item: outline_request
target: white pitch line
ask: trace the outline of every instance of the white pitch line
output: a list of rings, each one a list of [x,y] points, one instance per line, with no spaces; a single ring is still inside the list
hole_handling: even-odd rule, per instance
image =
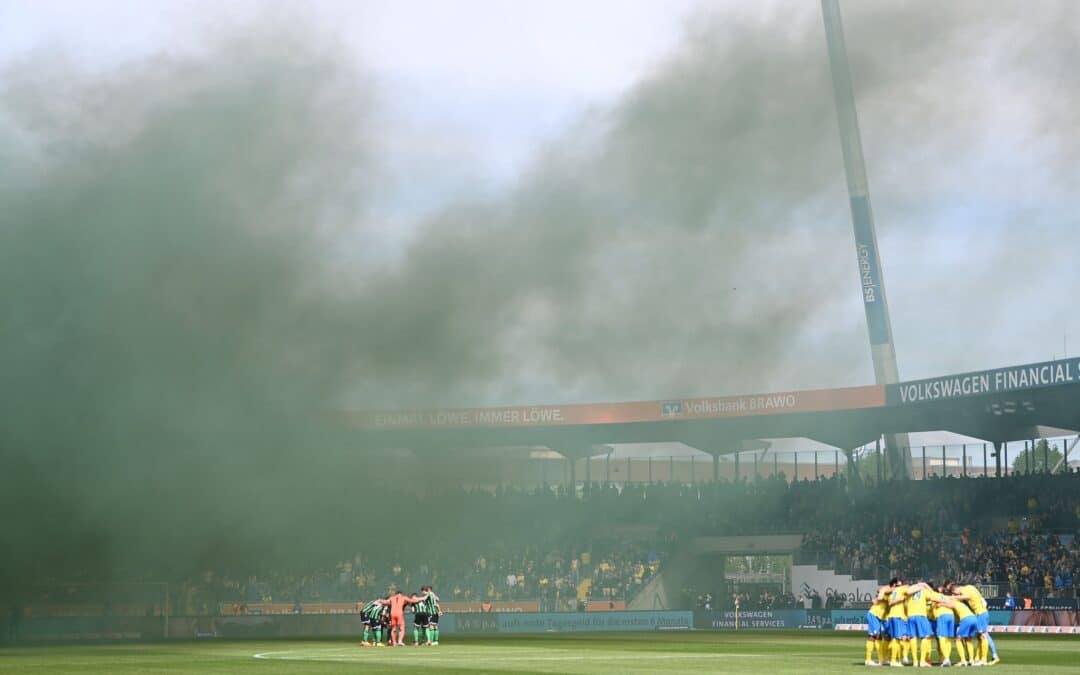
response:
[[[274,651],[259,653],[254,654],[254,658],[259,659],[273,659],[284,658],[275,655],[286,654],[292,654],[298,652],[295,650],[290,650],[288,651]]]
[[[513,661],[518,662],[593,661],[654,660],[674,660],[715,659],[725,657],[739,657],[762,658],[772,656],[756,653],[692,654],[644,652],[646,653],[615,655],[601,655],[597,654],[587,655],[579,654],[559,656],[500,656],[496,657],[499,662]],[[344,659],[333,655],[343,650],[322,650],[315,652],[296,650],[258,653],[253,656],[258,659],[304,661],[357,662],[367,657]],[[443,663],[473,661],[475,654],[449,654],[441,655],[428,653],[424,655],[418,654],[409,658],[439,661]],[[485,652],[484,656],[492,656]]]

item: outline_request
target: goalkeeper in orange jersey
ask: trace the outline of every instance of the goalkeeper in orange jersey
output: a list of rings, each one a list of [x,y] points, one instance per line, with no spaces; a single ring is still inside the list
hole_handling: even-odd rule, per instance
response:
[[[413,605],[419,602],[421,598],[413,596],[407,596],[399,591],[388,597],[384,602],[390,607],[390,644],[393,646],[404,646],[405,629],[404,612],[405,605]]]

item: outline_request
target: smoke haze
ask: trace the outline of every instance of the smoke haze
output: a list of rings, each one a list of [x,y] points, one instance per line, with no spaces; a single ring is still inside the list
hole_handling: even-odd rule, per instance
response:
[[[797,3],[762,15],[703,13],[689,24],[683,44],[614,106],[594,113],[549,147],[507,197],[449,207],[423,223],[397,276],[380,296],[389,304],[404,295],[418,311],[387,341],[403,347],[409,373],[428,373],[396,405],[441,404],[461,396],[472,402],[610,400],[832,386],[872,382],[863,316],[853,284],[851,231],[819,7]],[[1014,317],[1037,294],[1060,319],[1069,302],[1053,287],[1016,282],[1016,251],[1029,251],[1073,280],[1076,274],[1053,251],[1076,236],[1067,190],[1075,181],[1075,126],[1067,114],[1076,96],[1062,70],[1075,36],[1075,8],[1066,3],[1046,6],[1046,15],[1026,20],[1021,5],[973,3],[860,3],[845,16],[902,370],[908,377],[1049,356],[1025,350],[1061,326],[1043,322],[1016,338]],[[927,326],[949,323],[947,334],[927,339]],[[1036,45],[1054,45],[1053,55],[1034,51]]]
[[[186,57],[160,57],[101,74],[84,74],[50,53],[37,53],[5,71],[0,99],[0,288],[2,399],[0,507],[34,516],[0,525],[1,579],[9,585],[33,571],[115,569],[117,558],[196,566],[211,555],[264,551],[272,537],[330,517],[354,481],[371,479],[361,457],[320,446],[315,418],[342,408],[638,399],[862,384],[872,381],[819,9],[803,2],[758,13],[701,11],[688,25],[683,43],[618,101],[589,115],[546,147],[506,194],[456,199],[413,224],[399,255],[386,257],[366,205],[390,186],[383,165],[377,91],[324,33],[260,22]],[[1077,275],[1067,256],[1076,247],[1077,85],[1064,69],[1076,60],[1078,6],[1044,2],[1035,17],[1021,3],[874,3],[845,4],[845,24],[903,376],[1030,361],[1028,348],[1068,312]],[[1034,297],[1044,310],[1021,328],[1012,317]]]
[[[227,542],[218,555],[265,539],[261,530],[281,494],[311,479],[304,441],[313,417],[337,405],[351,336],[361,327],[327,262],[343,225],[359,221],[365,196],[378,184],[372,145],[363,122],[370,108],[365,81],[309,35],[297,38],[261,25],[254,34],[213,43],[204,59],[184,61],[161,59],[91,79],[60,63],[29,61],[7,74],[3,103],[9,166],[24,167],[4,192],[0,230],[0,284],[3,310],[2,497],[5,512],[33,514],[27,519],[6,518],[1,536],[7,571],[109,569],[111,550],[121,546],[133,564],[180,550],[197,557]]]

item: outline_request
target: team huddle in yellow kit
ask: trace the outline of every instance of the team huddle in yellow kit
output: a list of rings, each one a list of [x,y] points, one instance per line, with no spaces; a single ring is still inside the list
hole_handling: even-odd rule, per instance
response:
[[[895,667],[911,664],[917,667],[931,667],[932,638],[936,638],[941,666],[973,666],[994,665],[1000,661],[994,642],[989,633],[989,614],[986,602],[979,590],[972,585],[958,585],[949,579],[936,588],[924,582],[909,584],[895,577],[885,586],[880,587],[874,602],[867,613],[868,638],[866,643],[865,666],[889,665]],[[954,643],[959,659],[954,665],[951,659]],[[876,650],[877,660],[872,659]]]

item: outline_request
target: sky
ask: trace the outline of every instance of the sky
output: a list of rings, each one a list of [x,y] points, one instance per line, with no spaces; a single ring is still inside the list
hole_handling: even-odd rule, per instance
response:
[[[359,364],[352,399],[364,405],[379,391],[395,389],[391,404],[604,400],[864,384],[872,380],[850,238],[817,4],[798,2],[421,2],[229,2],[164,0],[151,3],[12,2],[0,6],[0,67],[23,75],[40,66],[76,72],[85,90],[159,62],[221,58],[223,40],[275,24],[352,72],[365,97],[364,125],[378,172],[334,254],[340,263],[400,268],[364,285],[445,304],[482,296],[494,312],[480,317],[472,309],[422,328],[454,337],[446,343],[411,345],[392,357],[405,363],[423,351],[420,365],[365,380],[372,364]],[[1075,249],[1076,126],[1067,110],[1076,86],[1066,77],[1073,35],[1059,25],[1074,11],[1065,3],[1047,3],[1028,15],[1015,3],[937,6],[877,1],[843,4],[901,375],[910,378],[1061,357],[1071,334],[1080,342],[1070,294],[1078,279],[1068,252]],[[552,177],[581,183],[553,198],[598,202],[648,186],[650,203],[630,204],[642,222],[521,240],[508,250],[480,245],[521,234],[519,218],[542,231],[551,214],[533,206]],[[468,255],[521,257],[546,246],[567,265],[558,280],[517,259],[523,281],[511,292],[477,295],[477,277],[441,297],[437,290],[462,279],[452,268],[421,279],[404,268],[433,264],[440,246],[468,270]],[[610,219],[626,215],[607,204],[572,208],[564,217]],[[475,241],[442,241],[465,217],[474,219]],[[689,144],[663,123],[680,117],[687,131],[701,136]],[[666,116],[655,128],[634,125],[652,110]],[[666,174],[650,174],[649,162],[679,163]],[[697,158],[693,144],[714,148],[715,158]],[[640,165],[606,186],[602,175]],[[726,208],[724,226],[703,225]],[[742,230],[760,240],[732,244]],[[790,139],[770,124],[798,129]],[[395,303],[406,314],[431,310]],[[490,271],[501,285],[511,270]],[[387,312],[377,300],[365,303],[371,311]],[[769,77],[788,92],[769,91]],[[706,57],[725,62],[708,71]],[[688,210],[700,201],[708,215]],[[714,180],[717,194],[702,198]]]
[[[687,0],[635,2],[619,1],[518,3],[478,0],[444,3],[419,0],[346,2],[327,0],[275,4],[243,0],[221,3],[208,0],[164,0],[147,4],[112,0],[93,3],[49,0],[42,2],[13,2],[0,7],[0,63],[15,61],[35,52],[57,49],[86,68],[105,70],[160,54],[196,51],[207,31],[224,30],[270,11],[328,27],[358,67],[374,78],[391,136],[387,150],[397,171],[419,185],[401,188],[386,200],[384,217],[400,219],[403,226],[418,213],[437,207],[459,191],[497,190],[516,178],[540,145],[559,133],[590,108],[606,104],[625,90],[679,40],[683,25],[698,4]]]

